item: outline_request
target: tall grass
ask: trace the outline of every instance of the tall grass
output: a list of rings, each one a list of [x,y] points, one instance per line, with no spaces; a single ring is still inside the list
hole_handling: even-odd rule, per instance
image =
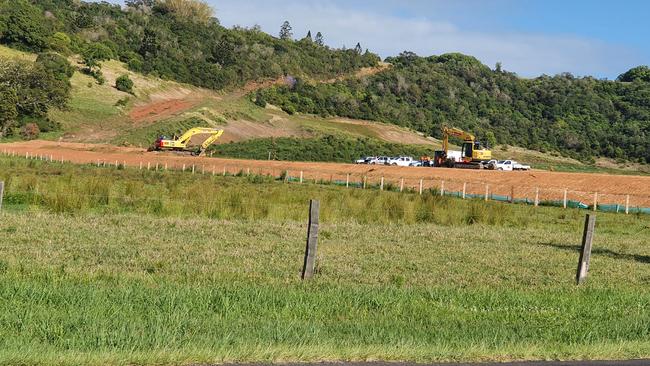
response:
[[[58,213],[78,214],[85,212],[125,213],[130,212],[160,216],[207,217],[220,219],[271,220],[305,220],[306,202],[310,199],[321,199],[322,218],[327,222],[351,222],[384,224],[395,223],[409,224],[427,222],[444,225],[462,225],[480,223],[495,225],[512,225],[526,227],[532,208],[510,206],[494,202],[473,202],[439,196],[436,190],[428,190],[422,196],[412,191],[400,193],[390,187],[382,192],[372,189],[366,190],[323,185],[284,184],[284,179],[260,175],[247,175],[243,172],[234,176],[191,175],[173,171],[147,171],[58,164],[2,158],[0,162],[0,178],[6,181],[5,203],[8,209],[43,209]]]

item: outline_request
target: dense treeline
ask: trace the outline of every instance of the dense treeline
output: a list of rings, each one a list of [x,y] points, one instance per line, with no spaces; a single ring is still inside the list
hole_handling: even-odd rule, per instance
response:
[[[449,54],[423,58],[407,52],[398,57],[386,59],[393,65],[389,70],[368,78],[344,80],[333,84],[311,84],[299,79],[294,85],[276,87],[259,92],[256,96],[259,104],[272,103],[291,113],[295,111],[326,116],[335,115],[388,122],[410,127],[440,138],[440,125],[453,125],[473,132],[480,138],[491,142],[522,146],[542,151],[555,150],[584,161],[600,156],[644,162],[650,162],[650,75],[647,67],[634,68],[615,81],[598,80],[590,77],[576,78],[569,74],[523,79],[501,69],[500,64],[493,71],[472,57],[456,54]]]
[[[97,61],[108,59],[119,59],[127,63],[132,70],[155,75],[208,88],[219,89],[265,78],[275,78],[285,75],[328,77],[352,71],[365,66],[375,65],[379,60],[376,55],[356,49],[334,50],[308,37],[295,41],[289,37],[276,38],[260,31],[258,27],[227,29],[221,26],[206,4],[197,0],[127,0],[124,7],[106,2],[82,2],[75,0],[0,0],[0,43],[35,52],[52,50],[65,54],[82,54],[89,71],[93,71]]]

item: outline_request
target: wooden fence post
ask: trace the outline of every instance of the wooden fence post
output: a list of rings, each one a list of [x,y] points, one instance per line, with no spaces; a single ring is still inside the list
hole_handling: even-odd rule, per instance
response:
[[[443,196],[444,196],[445,188],[445,181],[443,181],[445,180],[441,181],[441,186],[440,195]]]
[[[466,192],[467,184],[465,181],[463,184],[462,199],[465,199],[466,197]]]
[[[580,253],[578,267],[576,276],[576,280],[578,285],[582,283],[586,280],[588,272],[593,238],[595,226],[596,216],[591,214],[587,214],[586,216],[583,235],[581,251]]]
[[[350,175],[349,172],[346,176],[346,188],[350,187],[349,186],[349,183]]]
[[[380,183],[380,190],[383,191],[384,187],[384,178],[382,175]]]
[[[319,219],[319,212],[320,204],[318,200],[310,200],[309,218],[306,247],[305,251],[302,275],[303,280],[312,278],[314,272],[318,239]]]
[[[4,189],[4,185],[5,185],[4,181],[0,181],[0,212],[2,209],[3,201]]]
[[[629,214],[629,210],[630,196],[628,195],[626,195],[625,212],[627,214]]]
[[[147,162],[147,170],[149,171],[151,166],[150,162]]]
[[[303,171],[300,171],[300,177],[299,181],[302,185],[303,181]]]
[[[223,171],[223,176],[226,176],[226,167],[224,164]]]
[[[594,200],[593,211],[597,211],[598,203],[598,192],[595,192],[594,195]]]
[[[514,186],[511,186],[511,193],[509,198],[509,202],[512,203],[516,202],[515,201],[514,194],[514,190],[515,192]]]
[[[192,168],[192,172],[191,170],[192,174],[195,174],[195,166],[193,163]]]
[[[423,179],[420,179],[419,186],[419,194],[422,195],[423,191]]]
[[[401,178],[400,185],[400,192],[403,192],[404,186],[404,178]]]
[[[367,181],[367,176],[364,176],[363,179],[362,184],[362,188],[365,189],[366,189]]]
[[[539,189],[537,186],[536,191],[534,205],[536,207],[540,206],[539,205]]]
[[[143,165],[142,161],[140,161],[139,168],[139,170],[142,170]],[[98,161],[98,165],[99,167],[99,163]]]
[[[182,166],[182,172],[185,172],[186,166],[184,163]]]
[[[484,198],[486,202],[488,201],[489,197],[489,185],[486,184],[485,191],[485,196]]]
[[[565,208],[566,210],[568,203],[568,189],[565,189],[564,191],[563,204],[563,208]]]

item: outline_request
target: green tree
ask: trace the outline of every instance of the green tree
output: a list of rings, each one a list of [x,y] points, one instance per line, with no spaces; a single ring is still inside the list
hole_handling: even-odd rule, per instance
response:
[[[17,96],[15,90],[6,84],[0,83],[0,136],[4,137],[8,135],[10,128],[15,125],[18,116],[18,112],[16,107],[18,102]]]
[[[309,30],[305,38],[307,40],[311,42],[313,41],[312,35],[310,30]]]
[[[314,42],[318,45],[320,46],[324,46],[324,38],[321,32],[317,32]]]
[[[354,50],[355,50],[356,53],[360,55],[364,52],[363,51],[360,43],[357,43]]]
[[[134,83],[129,77],[128,75],[122,75],[116,79],[116,88],[121,91],[133,94],[133,89]]]
[[[485,135],[486,141],[489,147],[495,147],[497,144],[497,140],[495,135],[493,131],[487,131]]]
[[[74,69],[73,67],[66,58],[56,53],[50,52],[41,53],[37,56],[36,63],[42,65],[55,79],[63,81],[67,83],[74,73]]]
[[[66,33],[60,32],[55,32],[50,38],[49,42],[49,46],[52,50],[56,51],[65,55],[69,55],[72,53],[70,49],[71,43],[72,43],[70,37]]]
[[[279,34],[279,38],[283,40],[287,40],[292,39],[293,35],[292,31],[292,27],[288,21],[285,21],[282,25]]]
[[[37,7],[24,0],[6,1],[0,4],[0,21],[4,26],[0,35],[0,43],[9,44],[16,47],[27,49],[33,51],[43,51],[47,46],[50,32],[47,26],[48,23],[43,15],[43,12]]]
[[[623,82],[632,82],[637,80],[645,82],[650,82],[650,67],[646,66],[639,66],[629,70],[623,74],[620,75],[616,80]]]

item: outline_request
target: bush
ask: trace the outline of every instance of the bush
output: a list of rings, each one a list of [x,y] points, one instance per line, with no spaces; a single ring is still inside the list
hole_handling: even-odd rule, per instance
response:
[[[24,140],[32,140],[37,139],[40,133],[40,130],[37,124],[35,123],[26,123],[21,129],[20,133]]]
[[[119,91],[126,92],[132,94],[133,92],[133,88],[134,84],[132,80],[130,79],[128,75],[122,75],[116,79],[116,87]]]

